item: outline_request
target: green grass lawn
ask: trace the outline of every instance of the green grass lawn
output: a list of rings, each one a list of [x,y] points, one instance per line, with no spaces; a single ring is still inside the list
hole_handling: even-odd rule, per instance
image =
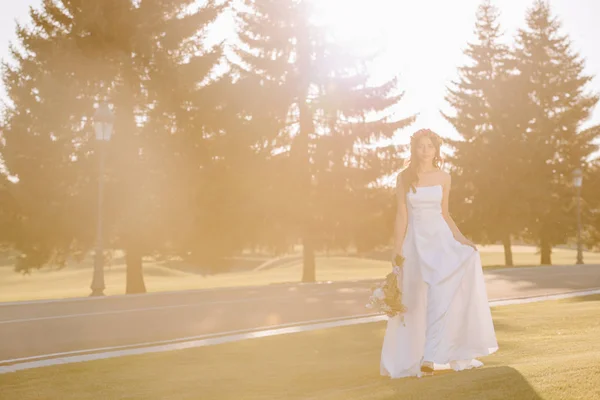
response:
[[[540,256],[534,247],[526,246],[513,246],[513,261],[516,266],[535,266],[540,264]],[[505,262],[502,246],[494,245],[488,246],[479,246],[483,267],[503,267]],[[576,257],[576,251],[568,249],[554,248],[552,254],[552,265],[570,265],[575,263]],[[600,253],[596,252],[583,252],[584,260],[586,264],[600,264]]]
[[[145,280],[148,291],[152,292],[226,287],[247,286],[300,281],[302,266],[300,260],[269,269],[209,275],[203,275],[179,270],[155,263],[146,263],[144,267]],[[0,302],[58,298],[83,297],[89,295],[92,272],[91,262],[87,261],[82,265],[70,265],[61,270],[44,269],[32,272],[29,276],[15,273],[10,267],[0,267]],[[332,256],[333,257],[319,256],[317,260],[317,281],[336,281],[381,278],[390,271],[389,261],[380,259]],[[122,264],[105,267],[106,295],[123,294],[125,289],[125,268]],[[481,246],[480,251],[484,268],[497,268],[503,266],[504,258],[501,246]],[[517,266],[531,266],[539,262],[539,256],[532,247],[514,246],[514,261]],[[557,265],[574,263],[576,253],[572,250],[555,249],[553,253],[553,263]],[[585,262],[600,264],[600,253],[585,252]],[[388,257],[381,254],[381,258]]]
[[[5,400],[58,399],[204,399],[208,400],[235,399],[253,400],[292,399],[347,400],[438,399],[442,400],[489,399],[507,400],[536,399],[555,400],[600,399],[600,296],[590,296],[585,298],[494,308],[493,313],[500,349],[498,353],[482,359],[487,365],[482,369],[459,372],[444,372],[432,377],[393,380],[379,376],[379,357],[385,326],[384,322],[263,338],[201,348],[34,369],[0,376],[1,398]]]

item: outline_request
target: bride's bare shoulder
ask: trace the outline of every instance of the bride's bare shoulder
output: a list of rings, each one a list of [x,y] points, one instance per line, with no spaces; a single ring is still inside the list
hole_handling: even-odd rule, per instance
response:
[[[450,173],[442,170],[440,170],[440,176],[443,184],[446,185],[450,185],[451,181],[451,177]]]
[[[403,178],[406,172],[405,173],[406,169],[407,168],[403,169],[399,172],[397,174],[396,179],[396,183],[397,185],[402,183]]]

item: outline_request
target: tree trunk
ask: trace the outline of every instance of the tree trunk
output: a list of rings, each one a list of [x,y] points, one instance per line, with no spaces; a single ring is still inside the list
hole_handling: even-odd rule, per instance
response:
[[[142,263],[142,253],[136,249],[127,249],[125,258],[126,262],[126,294],[146,293],[146,291],[143,274]]]
[[[146,293],[143,276],[142,263],[142,252],[139,244],[141,240],[139,232],[143,232],[139,216],[141,211],[137,206],[137,200],[142,192],[142,182],[143,172],[141,171],[139,154],[140,140],[136,133],[137,129],[135,119],[136,98],[135,96],[137,80],[133,65],[134,62],[130,53],[124,52],[120,61],[123,75],[123,84],[117,92],[114,100],[116,109],[117,117],[115,128],[115,140],[119,140],[121,163],[120,167],[123,171],[121,175],[123,195],[128,201],[124,204],[123,220],[122,222],[125,230],[124,243],[126,270],[126,294]]]
[[[312,122],[307,105],[301,103],[300,110],[300,136],[301,136],[299,157],[301,161],[300,166],[302,176],[301,191],[301,204],[303,217],[301,222],[302,226],[301,230],[302,234],[303,252],[303,269],[302,282],[316,282],[316,266],[314,250],[314,235],[313,231],[314,211],[312,205],[312,183],[310,167],[309,144],[309,134],[311,130]]]
[[[540,245],[541,257],[541,265],[551,265],[551,254],[552,248],[550,242],[546,239],[542,237]]]
[[[312,66],[311,44],[309,39],[310,33],[308,26],[304,26],[303,31],[298,37],[298,53],[297,58],[298,72],[298,112],[299,116],[298,153],[298,165],[301,176],[300,188],[302,225],[303,259],[303,269],[302,282],[316,282],[316,266],[314,250],[314,237],[313,232],[314,210],[312,206],[313,197],[312,192],[312,179],[310,155],[310,136],[314,131],[313,116],[308,104],[309,90],[311,82]]]
[[[300,157],[301,161],[300,166],[302,173],[301,204],[303,217],[301,223],[302,240],[303,248],[303,267],[302,282],[316,282],[316,264],[314,250],[314,235],[313,231],[314,211],[312,207],[312,182],[310,168],[309,148],[308,144],[309,138],[309,131],[312,124],[305,120],[309,118],[307,106],[303,104],[300,108],[301,115],[300,119],[301,123],[300,134],[302,136]]]
[[[505,262],[505,266],[511,267],[514,266],[512,250],[511,245],[511,241],[510,234],[506,234],[502,240],[504,248]]]
[[[316,264],[315,259],[314,246],[311,233],[309,229],[306,229],[303,238],[303,269],[302,282],[316,282]]]

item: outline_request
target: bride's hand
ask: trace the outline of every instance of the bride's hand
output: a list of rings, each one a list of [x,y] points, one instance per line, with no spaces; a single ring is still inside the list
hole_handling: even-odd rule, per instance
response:
[[[393,267],[399,266],[398,267],[404,266],[403,265],[405,260],[403,255],[401,254],[403,253],[394,253],[394,254],[391,261]]]
[[[478,251],[478,250],[476,246],[473,242],[469,241],[465,241],[467,242],[462,243],[471,247],[475,250]]]
[[[404,263],[404,258],[402,254],[400,253],[395,253],[395,254],[392,260],[392,270],[394,274],[400,278],[401,278],[402,274],[402,270]]]

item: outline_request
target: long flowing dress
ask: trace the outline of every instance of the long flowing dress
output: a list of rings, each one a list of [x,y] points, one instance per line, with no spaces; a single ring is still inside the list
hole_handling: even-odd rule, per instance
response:
[[[389,318],[383,343],[380,368],[382,375],[397,378],[421,375],[420,367],[422,360],[435,362],[435,369],[463,370],[483,365],[474,358],[488,355],[498,350],[497,342],[486,291],[479,252],[470,246],[462,244],[455,239],[446,221],[443,217],[441,208],[443,189],[442,185],[416,187],[416,192],[409,191],[406,198],[408,213],[408,224],[403,249],[405,259],[402,284],[403,302],[407,308],[403,322],[399,316]]]

